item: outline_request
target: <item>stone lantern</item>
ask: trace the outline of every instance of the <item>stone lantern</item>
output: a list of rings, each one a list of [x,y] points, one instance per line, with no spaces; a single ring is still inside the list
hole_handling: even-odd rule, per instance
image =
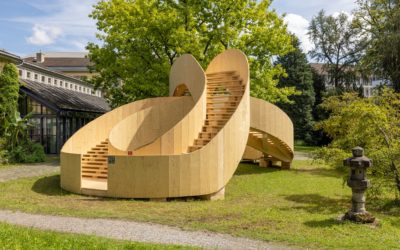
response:
[[[350,175],[347,181],[347,185],[352,189],[352,206],[351,210],[346,213],[343,218],[345,220],[349,220],[362,223],[372,223],[376,220],[371,214],[366,211],[365,206],[365,192],[368,187],[370,187],[370,181],[366,178],[366,174],[367,168],[372,166],[372,161],[368,158],[363,155],[363,148],[359,147],[352,148],[353,157],[344,160],[344,165],[350,167]]]

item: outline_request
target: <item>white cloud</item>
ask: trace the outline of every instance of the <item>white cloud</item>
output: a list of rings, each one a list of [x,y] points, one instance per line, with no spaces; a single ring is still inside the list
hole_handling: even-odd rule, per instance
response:
[[[44,46],[48,49],[67,48],[67,50],[84,50],[84,42],[92,41],[96,41],[95,34],[97,31],[95,21],[88,17],[92,10],[92,7],[98,0],[50,0],[37,0],[33,1],[29,0],[22,0],[28,5],[36,9],[42,14],[28,17],[24,16],[14,18],[7,21],[12,21],[31,25],[32,29],[32,34],[26,39],[27,43],[40,46]],[[51,45],[50,47],[46,45]]]
[[[288,13],[284,18],[285,23],[287,24],[288,30],[296,35],[299,39],[301,43],[302,49],[306,52],[311,51],[309,50],[313,49],[313,45],[309,38],[307,34],[309,25],[309,21],[303,17],[299,15],[291,13]]]
[[[332,13],[332,16],[336,18],[341,14],[345,14],[348,18],[349,21],[352,21],[354,17],[354,15],[353,14],[346,11],[340,11]]]
[[[29,37],[26,39],[28,43],[40,46],[53,44],[56,40],[62,33],[62,30],[58,27],[54,26],[50,26],[35,24],[32,29],[33,34]]]

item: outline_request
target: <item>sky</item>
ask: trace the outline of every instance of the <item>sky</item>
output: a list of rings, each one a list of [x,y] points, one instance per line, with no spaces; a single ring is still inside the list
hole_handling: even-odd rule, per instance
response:
[[[88,42],[96,42],[95,34],[96,30],[95,21],[88,17],[92,9],[97,0],[0,0],[0,48],[22,56],[27,56],[39,51],[84,51],[85,47]],[[312,44],[306,35],[308,26],[311,19],[323,8],[328,14],[337,14],[341,12],[350,13],[356,6],[353,0],[274,0],[271,6],[271,8],[276,10],[280,15],[285,15],[284,19],[288,26],[289,30],[297,35],[302,43],[302,48],[306,52],[312,49]]]

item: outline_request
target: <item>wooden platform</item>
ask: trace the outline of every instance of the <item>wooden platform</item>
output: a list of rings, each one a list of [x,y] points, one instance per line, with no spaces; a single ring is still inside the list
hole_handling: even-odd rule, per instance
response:
[[[105,191],[107,190],[107,180],[101,179],[96,180],[94,179],[87,179],[83,178],[82,180],[81,187],[83,189],[91,189]]]

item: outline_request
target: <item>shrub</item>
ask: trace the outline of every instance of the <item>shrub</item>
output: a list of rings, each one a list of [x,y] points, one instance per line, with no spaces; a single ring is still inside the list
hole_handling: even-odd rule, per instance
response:
[[[316,129],[322,129],[332,140],[328,147],[324,148],[319,151],[318,156],[329,164],[342,169],[342,160],[350,155],[352,147],[359,146],[364,147],[366,156],[373,160],[373,167],[369,169],[370,177],[374,183],[375,193],[378,194],[383,190],[391,190],[398,196],[400,188],[400,94],[388,89],[384,89],[380,94],[371,98],[361,98],[355,93],[346,93],[341,96],[333,96],[326,99],[320,106],[331,113],[329,118],[316,124]]]
[[[14,149],[9,152],[9,155],[10,161],[17,163],[32,163],[43,162],[45,159],[45,155],[43,147],[41,144],[30,142],[27,143],[22,145],[17,145]]]

